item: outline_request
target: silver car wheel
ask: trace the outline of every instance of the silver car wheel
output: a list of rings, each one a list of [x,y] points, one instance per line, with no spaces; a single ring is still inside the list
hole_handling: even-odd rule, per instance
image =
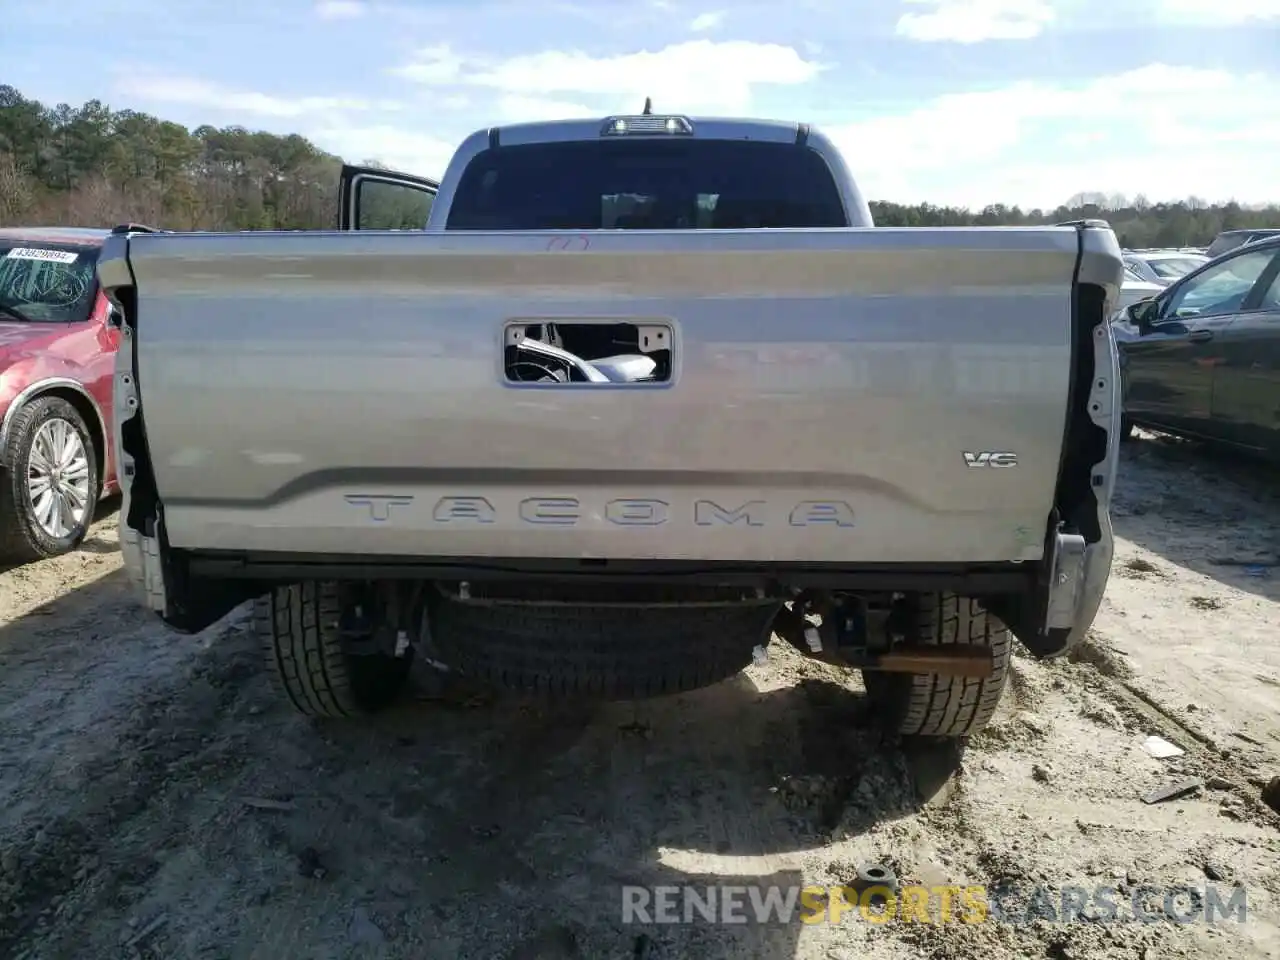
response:
[[[27,494],[35,520],[46,534],[56,539],[63,539],[73,534],[84,521],[89,499],[90,464],[85,446],[78,432],[72,424],[62,418],[53,418],[41,425],[32,441],[27,473]]]

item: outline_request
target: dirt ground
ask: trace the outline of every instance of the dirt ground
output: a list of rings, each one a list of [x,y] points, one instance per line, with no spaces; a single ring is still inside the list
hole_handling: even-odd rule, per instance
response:
[[[1070,661],[1039,663],[1020,656],[997,723],[963,752],[900,748],[875,733],[857,682],[772,645],[770,662],[694,695],[636,704],[555,708],[427,691],[371,724],[311,724],[273,697],[245,619],[236,615],[197,638],[171,636],[137,607],[116,553],[115,516],[103,515],[80,554],[0,573],[0,958],[591,958],[933,958],[937,960],[1280,957],[1280,818],[1260,801],[1260,788],[1280,771],[1280,492],[1276,474],[1165,439],[1143,437],[1126,448],[1115,519],[1120,544],[1110,587],[1090,643]],[[1141,886],[1247,887],[1247,922],[1178,922],[874,923],[850,913],[840,924],[623,924],[623,885],[844,884],[863,861],[887,863],[907,882],[1119,889],[1122,903]],[[1205,781],[1193,795],[1147,806],[1140,794],[1189,775]],[[1140,744],[1154,733],[1186,750],[1174,759],[1152,759]]]

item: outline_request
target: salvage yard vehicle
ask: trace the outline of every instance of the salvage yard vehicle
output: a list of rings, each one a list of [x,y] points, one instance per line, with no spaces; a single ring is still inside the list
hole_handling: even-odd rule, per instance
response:
[[[1280,236],[1280,229],[1237,229],[1223,231],[1214,239],[1205,252],[1208,257],[1215,258],[1241,246],[1257,242],[1271,237]]]
[[[1130,267],[1125,265],[1120,294],[1115,305],[1116,312],[1122,311],[1130,305],[1145,299],[1149,299],[1157,294],[1164,288],[1165,284],[1157,283],[1144,279]]]
[[[1157,296],[1137,302],[1123,311],[1113,327],[1120,351],[1126,436],[1138,425],[1219,444],[1280,461],[1280,239],[1279,235],[1243,244],[1170,285]]]
[[[115,493],[116,485],[110,428],[114,355],[120,331],[108,323],[110,304],[100,289],[94,267],[109,230],[56,227],[0,228],[0,467],[0,560],[19,563],[75,550],[85,536],[100,497]],[[120,233],[149,229],[135,223],[115,228]]]
[[[1205,255],[1181,250],[1125,250],[1124,261],[1126,268],[1142,281],[1164,287],[1207,262],[1209,258]]]
[[[905,734],[964,736],[982,729],[997,707],[1016,637],[1037,657],[1061,656],[1085,636],[1109,578],[1119,418],[1118,367],[1109,323],[1123,272],[1116,235],[1100,220],[1036,228],[878,228],[835,146],[807,124],[644,115],[483,129],[462,142],[442,180],[345,167],[338,231],[113,237],[98,268],[126,337],[116,376],[117,447],[125,478],[120,527],[125,562],[152,610],[177,631],[199,631],[250,598],[272,669],[296,708],[315,716],[351,716],[379,709],[396,697],[415,658],[516,691],[631,699],[699,688],[737,674],[775,634],[805,654],[860,669],[878,713]],[[380,230],[368,211],[395,208],[388,190],[430,211],[422,231]]]

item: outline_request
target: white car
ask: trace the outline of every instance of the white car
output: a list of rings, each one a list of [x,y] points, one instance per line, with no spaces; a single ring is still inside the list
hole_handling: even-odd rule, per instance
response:
[[[1203,255],[1179,250],[1143,250],[1139,251],[1126,251],[1123,258],[1125,265],[1138,279],[1164,287],[1207,262],[1209,258]]]
[[[1144,279],[1126,265],[1120,295],[1116,309],[1117,313],[1121,312],[1130,305],[1144,299],[1156,296],[1164,289],[1165,284],[1151,282]]]

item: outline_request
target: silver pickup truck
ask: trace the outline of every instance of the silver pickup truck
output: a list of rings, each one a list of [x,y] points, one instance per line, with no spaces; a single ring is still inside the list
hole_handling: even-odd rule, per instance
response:
[[[441,182],[364,168],[344,168],[338,231],[143,235],[111,239],[98,267],[122,329],[113,409],[124,498],[120,521],[123,555],[149,606],[176,631],[196,632],[251,599],[271,667],[298,710],[345,717],[380,709],[396,697],[415,659],[488,683],[555,696],[637,698],[720,682],[747,666],[774,635],[806,654],[860,670],[877,712],[904,734],[968,736],[990,720],[1009,671],[1012,636],[1041,658],[1063,654],[1082,638],[1100,603],[1113,556],[1109,509],[1120,433],[1116,349],[1108,324],[1123,273],[1114,233],[1098,221],[1029,228],[878,228],[837,150],[808,125],[644,115],[484,129],[462,143]]]

